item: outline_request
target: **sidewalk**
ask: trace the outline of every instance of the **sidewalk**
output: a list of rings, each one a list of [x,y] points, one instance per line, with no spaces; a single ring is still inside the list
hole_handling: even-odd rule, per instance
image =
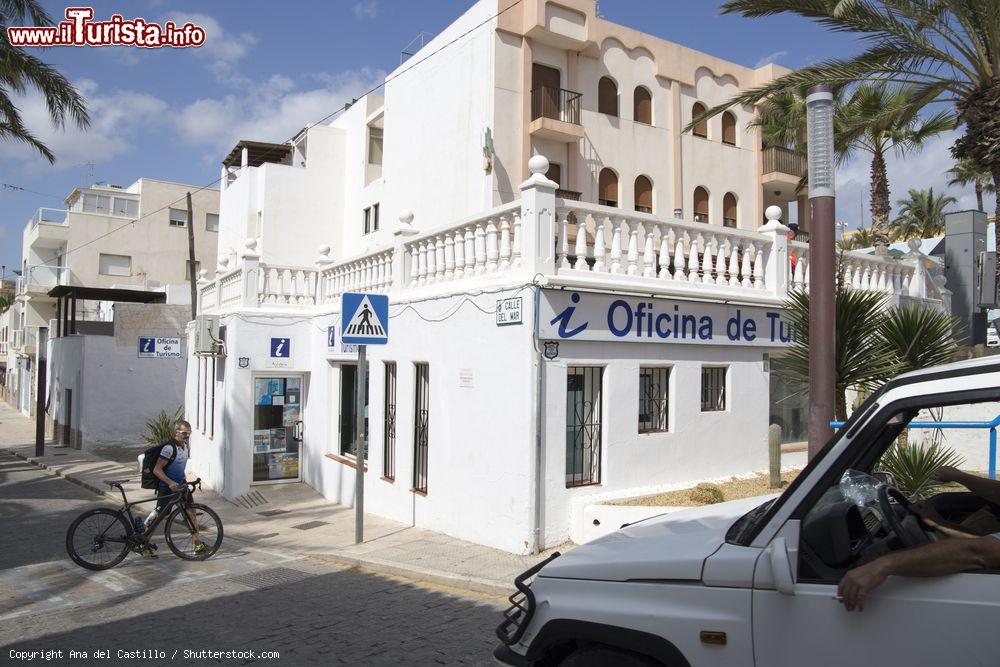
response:
[[[513,578],[549,554],[519,556],[370,515],[365,516],[365,543],[354,545],[354,510],[328,501],[305,484],[257,486],[233,504],[207,488],[198,493],[198,499],[216,511],[223,521],[226,540],[234,539],[260,547],[323,558],[380,572],[495,595],[507,595],[513,591]],[[103,479],[130,479],[124,486],[130,500],[148,497],[150,492],[141,488],[134,453],[120,448],[99,450],[106,458],[60,445],[47,444],[43,457],[34,457],[34,423],[0,400],[0,448],[121,505],[121,494],[103,484]]]

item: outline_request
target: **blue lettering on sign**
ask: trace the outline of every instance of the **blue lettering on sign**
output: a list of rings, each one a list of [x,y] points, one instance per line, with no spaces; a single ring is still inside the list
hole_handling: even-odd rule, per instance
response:
[[[336,325],[329,325],[327,329],[327,348],[335,348]]]
[[[586,322],[579,326],[571,330],[566,329],[576,309],[575,306],[569,306],[549,322],[553,324],[559,323],[558,328],[558,333],[561,338],[570,338],[580,333],[586,329],[589,323]],[[578,293],[573,293],[570,298],[574,304],[579,303],[580,297]]]

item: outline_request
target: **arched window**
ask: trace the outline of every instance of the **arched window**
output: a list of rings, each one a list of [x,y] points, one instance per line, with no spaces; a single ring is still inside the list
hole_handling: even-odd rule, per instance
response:
[[[708,125],[707,121],[702,121],[693,127],[692,131],[693,135],[704,138],[708,138]],[[702,114],[707,110],[704,104],[697,102],[692,106],[692,120]]]
[[[618,177],[616,173],[609,168],[603,168],[599,175],[599,191],[598,196],[599,200],[599,204],[609,206],[617,207],[619,199],[618,190]]]
[[[635,122],[652,125],[652,106],[651,93],[644,87],[640,86],[635,88],[634,93],[634,118]]]
[[[722,113],[722,143],[736,146],[736,131],[737,123],[735,115],[728,111]]]
[[[703,187],[699,186],[695,188],[693,201],[694,221],[697,222],[709,223],[709,196],[708,191]]]
[[[731,192],[725,195],[723,202],[723,223],[725,227],[737,228],[737,197]]]
[[[613,79],[609,77],[602,77],[599,82],[598,99],[598,112],[613,116],[618,116],[618,95],[617,86]]]
[[[636,178],[634,185],[634,192],[635,210],[640,212],[649,213],[653,213],[653,201],[652,184],[649,178],[643,175],[641,175]]]

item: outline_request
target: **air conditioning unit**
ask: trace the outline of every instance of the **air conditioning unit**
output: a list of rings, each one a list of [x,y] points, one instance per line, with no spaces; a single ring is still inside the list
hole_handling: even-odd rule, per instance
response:
[[[217,315],[203,315],[197,315],[196,321],[195,338],[195,354],[208,355],[216,354],[220,349],[219,318]]]

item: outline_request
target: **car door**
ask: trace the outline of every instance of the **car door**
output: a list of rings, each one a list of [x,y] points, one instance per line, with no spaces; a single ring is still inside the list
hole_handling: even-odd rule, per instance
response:
[[[770,667],[911,664],[955,667],[961,665],[997,665],[1000,654],[1000,635],[997,631],[997,621],[1000,617],[1000,572],[976,572],[929,578],[891,577],[869,595],[863,612],[848,612],[836,598],[836,582],[799,581],[797,575],[798,521],[788,520],[758,559],[752,596],[752,625],[756,665]]]

